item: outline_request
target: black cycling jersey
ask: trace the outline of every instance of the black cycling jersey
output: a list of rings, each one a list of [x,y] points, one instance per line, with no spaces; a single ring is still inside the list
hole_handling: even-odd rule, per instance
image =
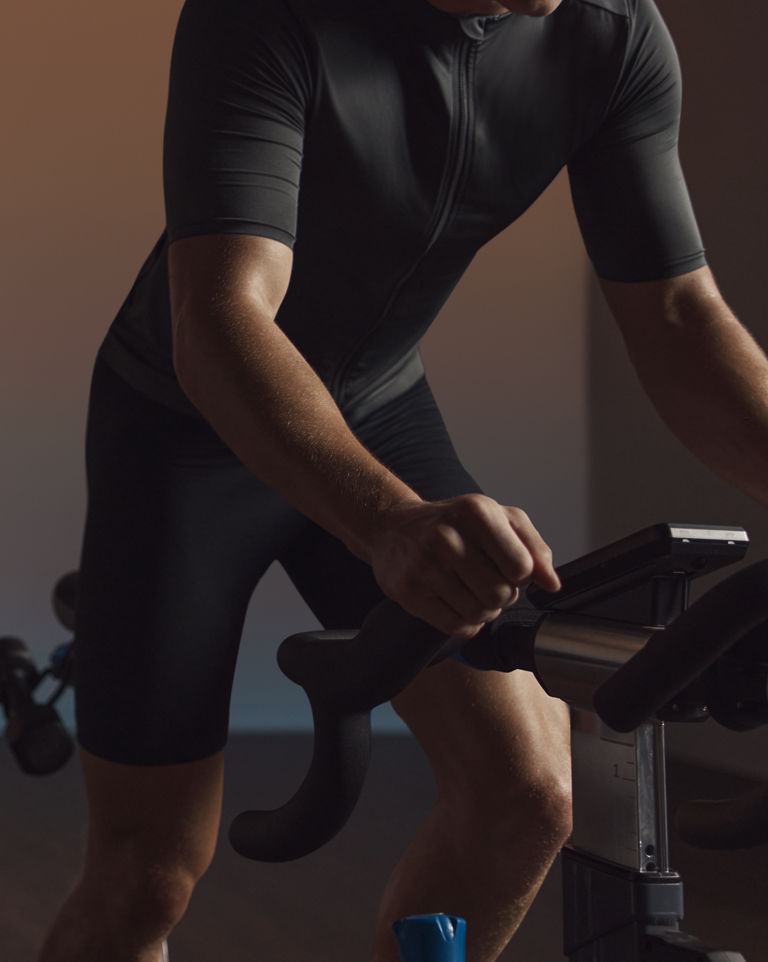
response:
[[[636,282],[674,276],[704,265],[704,255],[676,154],[681,82],[673,44],[652,0],[565,0],[550,16],[455,17],[421,0],[187,0],[180,18],[172,61],[164,162],[167,229],[145,263],[103,346],[102,355],[135,388],[176,408],[191,409],[173,375],[167,268],[167,243],[193,234],[240,233],[268,236],[294,247],[294,273],[276,321],[312,365],[352,421],[413,384],[421,374],[418,343],[480,246],[520,216],[567,164],[574,203],[589,256],[602,278]]]

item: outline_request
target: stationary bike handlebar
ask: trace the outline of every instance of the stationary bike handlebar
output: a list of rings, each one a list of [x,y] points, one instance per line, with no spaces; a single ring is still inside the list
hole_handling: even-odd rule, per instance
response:
[[[304,688],[311,705],[315,730],[314,750],[310,768],[297,793],[283,806],[274,810],[244,812],[233,821],[229,834],[231,844],[240,855],[264,861],[288,861],[311,853],[332,838],[347,821],[359,798],[367,772],[370,740],[370,710],[401,692],[422,669],[452,655],[464,641],[449,637],[407,613],[392,601],[384,600],[372,609],[359,631],[322,631],[297,634],[285,640],[278,649],[278,664],[287,677]]]
[[[579,600],[570,619],[558,600],[551,611],[513,607],[468,643],[443,634],[411,616],[389,600],[373,608],[360,631],[321,631],[294,635],[281,644],[277,658],[285,675],[306,689],[316,725],[312,765],[300,789],[288,803],[274,811],[245,812],[233,822],[229,835],[236,850],[247,857],[271,861],[291,860],[310,853],[334,836],[349,818],[365,781],[370,743],[369,710],[400,693],[420,671],[458,651],[473,666],[500,670],[531,669],[549,692],[577,704],[585,698],[611,728],[628,731],[661,710],[694,682],[696,692],[706,691],[714,718],[729,727],[751,728],[768,721],[768,559],[744,569],[717,585],[663,630],[615,627],[601,617],[583,617]],[[18,639],[0,638],[0,702],[9,718],[6,734],[23,770],[35,773],[53,771],[66,761],[72,746],[51,706],[71,678],[71,646],[59,646],[49,668],[39,673],[24,645]],[[678,810],[677,827],[684,839],[704,847],[734,847],[768,843],[768,784],[740,798],[718,802],[688,802]],[[620,542],[561,569],[573,588],[584,591],[584,572],[605,574],[605,552],[620,559],[617,584],[631,588],[636,555]],[[53,604],[63,625],[73,628],[78,576],[72,572],[57,584]],[[47,674],[61,680],[59,691],[44,705],[35,704],[31,694]],[[756,709],[743,713],[745,664]],[[565,690],[551,690],[562,684],[563,666],[567,676],[579,675],[578,695],[574,698],[571,676]],[[646,537],[639,540],[643,563],[648,561]],[[698,547],[693,545],[692,569],[699,569]],[[585,681],[583,668],[588,662],[593,669]],[[591,638],[589,650],[584,649],[585,634]],[[685,548],[679,559],[685,569]]]
[[[277,659],[283,672],[307,691],[315,721],[315,742],[311,768],[300,789],[286,805],[272,811],[245,811],[231,823],[229,838],[235,850],[246,857],[267,861],[285,861],[307,855],[334,836],[351,814],[364,783],[370,735],[368,714],[373,707],[394,697],[424,668],[459,650],[467,642],[446,636],[403,611],[392,602],[386,600],[372,610],[359,632],[312,632],[292,636],[281,644]],[[594,707],[602,719],[613,728],[629,731],[670,701],[746,633],[768,618],[768,559],[734,574],[707,593],[666,629],[658,632],[594,694]],[[537,625],[524,618],[521,624],[507,619],[496,633],[495,648],[503,663],[492,666],[504,670],[536,668],[534,649]],[[494,635],[493,624],[483,631]]]

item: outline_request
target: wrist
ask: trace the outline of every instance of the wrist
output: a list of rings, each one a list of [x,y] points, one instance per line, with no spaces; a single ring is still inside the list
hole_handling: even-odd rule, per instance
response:
[[[390,476],[396,483],[387,485],[359,505],[354,518],[350,518],[343,541],[352,553],[367,564],[371,565],[383,541],[391,531],[402,512],[424,503],[423,499],[405,484],[392,476]]]

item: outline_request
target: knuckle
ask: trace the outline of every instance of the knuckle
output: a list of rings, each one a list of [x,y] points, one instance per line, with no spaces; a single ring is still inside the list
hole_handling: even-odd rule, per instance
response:
[[[484,495],[475,493],[471,493],[460,497],[457,501],[455,507],[460,516],[472,520],[480,518],[484,519],[488,515],[490,507],[493,503],[491,499]]]
[[[538,553],[539,558],[543,564],[551,566],[553,562],[553,552],[551,548],[546,544]]]
[[[420,560],[420,564],[429,564],[450,555],[460,554],[462,552],[463,542],[457,530],[451,525],[442,523],[434,526],[425,540],[422,548]]]
[[[530,517],[524,510],[518,507],[509,507],[508,510],[511,520],[520,525],[530,524]]]
[[[522,578],[528,578],[534,573],[535,563],[533,557],[528,553],[521,561]]]
[[[535,567],[535,563],[533,558],[527,551],[523,554],[518,554],[514,560],[512,568],[513,577],[512,580],[516,586],[529,578],[533,574]]]

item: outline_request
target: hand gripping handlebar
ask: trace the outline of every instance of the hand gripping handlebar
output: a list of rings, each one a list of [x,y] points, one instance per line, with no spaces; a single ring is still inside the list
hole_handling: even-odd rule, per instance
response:
[[[239,854],[262,861],[287,861],[307,855],[332,838],[347,821],[362,790],[369,758],[371,709],[397,695],[424,668],[463,648],[465,656],[472,649],[471,663],[487,668],[536,670],[535,636],[545,613],[510,609],[468,645],[464,639],[449,638],[408,614],[391,601],[384,601],[374,608],[359,631],[310,632],[292,636],[279,647],[278,662],[285,675],[306,689],[315,721],[315,741],[311,768],[297,792],[284,806],[271,811],[246,811],[233,820],[228,837]],[[748,632],[768,619],[768,559],[741,570],[709,591],[666,629],[659,631],[594,693],[594,708],[611,728],[628,732],[666,705]],[[765,805],[763,795],[755,803]]]

